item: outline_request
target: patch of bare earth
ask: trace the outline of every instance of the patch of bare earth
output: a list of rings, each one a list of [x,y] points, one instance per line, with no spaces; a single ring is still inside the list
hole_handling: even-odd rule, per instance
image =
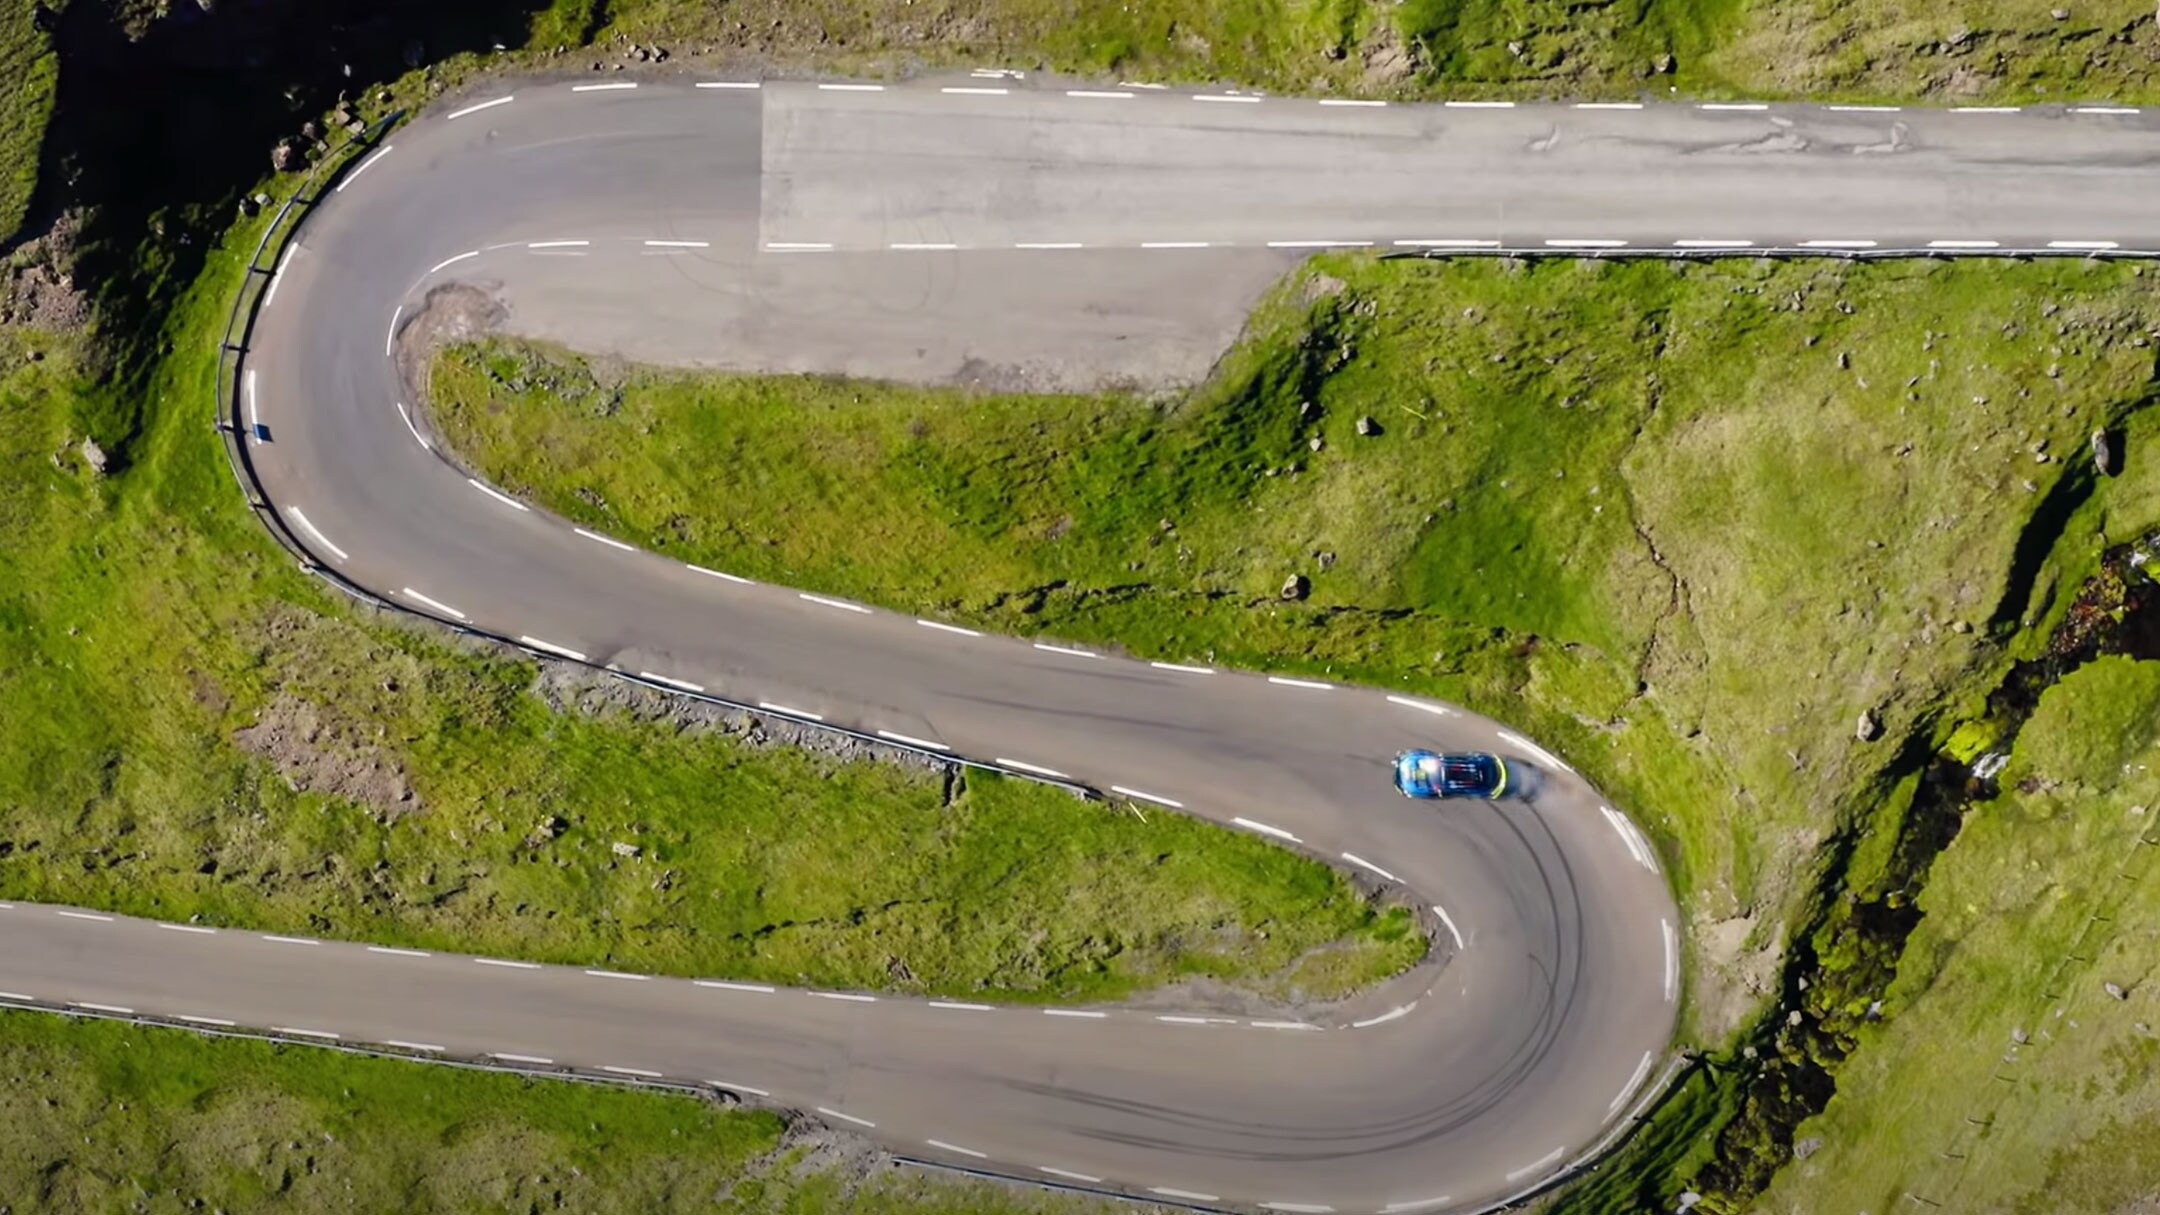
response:
[[[409,782],[403,764],[349,723],[339,721],[307,699],[281,692],[262,709],[255,724],[236,731],[233,739],[245,751],[269,760],[295,791],[318,792],[348,800],[366,808],[379,821],[388,822],[422,807]]]
[[[0,325],[20,325],[49,331],[69,332],[81,329],[89,318],[88,300],[74,280],[73,267],[79,219],[73,212],[61,215],[44,235],[16,247],[0,264]]]
[[[429,291],[418,309],[399,326],[394,339],[393,360],[410,400],[426,401],[430,370],[435,353],[444,346],[479,339],[497,330],[509,314],[505,306],[489,292],[465,283],[447,283]]]

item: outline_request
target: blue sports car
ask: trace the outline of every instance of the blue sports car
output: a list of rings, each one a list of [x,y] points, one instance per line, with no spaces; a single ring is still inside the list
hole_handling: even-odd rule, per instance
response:
[[[1407,750],[1398,755],[1394,763],[1395,785],[1405,796],[1418,799],[1469,798],[1499,799],[1509,790],[1510,776],[1506,763],[1497,756],[1484,753],[1461,753],[1445,754],[1422,750]]]

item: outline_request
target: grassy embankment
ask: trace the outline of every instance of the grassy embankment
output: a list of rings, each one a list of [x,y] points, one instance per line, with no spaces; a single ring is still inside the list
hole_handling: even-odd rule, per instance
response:
[[[28,3],[0,2],[0,77],[9,83],[0,97],[0,247],[5,247],[23,223],[37,181],[41,149],[57,82],[57,62],[42,33],[33,28],[28,13]]]

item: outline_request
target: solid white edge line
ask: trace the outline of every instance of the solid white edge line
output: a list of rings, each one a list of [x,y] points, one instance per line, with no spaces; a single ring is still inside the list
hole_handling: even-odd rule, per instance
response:
[[[1183,809],[1183,803],[1168,798],[1121,786],[1113,785],[1111,788],[1113,792],[1129,797],[1177,809]]]
[[[1371,871],[1392,882],[1400,880],[1397,876],[1370,861],[1351,853],[1343,852],[1342,858],[1351,863]]]
[[[61,917],[102,922],[113,922],[114,916],[68,910],[60,910],[55,913]]]
[[[1681,239],[1673,242],[1674,246],[1680,248],[1741,248],[1752,247],[1754,242],[1749,240],[1727,239]]]
[[[523,1063],[541,1065],[553,1065],[553,1060],[549,1058],[502,1052],[491,1052],[488,1057],[507,1062]]]
[[[205,1016],[181,1014],[175,1018],[184,1022],[230,1028],[236,1026],[236,1022],[229,1019]]]
[[[214,928],[200,926],[161,922],[156,925],[162,929],[204,935],[213,935],[218,931]]]
[[[948,745],[896,732],[881,729],[876,732],[879,737],[893,741],[937,751],[947,751],[951,749]]]
[[[696,693],[701,693],[705,690],[702,685],[647,671],[639,671],[639,678],[668,685],[686,691]]]
[[[1324,682],[1305,680],[1271,675],[1266,678],[1269,683],[1282,686],[1314,690],[1333,690],[1335,686]]]
[[[515,98],[514,94],[469,106],[446,115],[445,121],[455,120],[464,116],[511,102]]]
[[[1442,716],[1452,716],[1456,715],[1454,711],[1444,706],[1393,695],[1387,697],[1388,702]]]
[[[479,250],[472,250],[445,259],[431,268],[429,274],[437,273],[449,266],[464,260],[479,256]]]
[[[271,1031],[276,1033],[335,1041],[341,1039],[341,1035],[334,1032],[292,1027],[272,1026]]]
[[[820,596],[805,592],[798,592],[798,598],[802,600],[823,606],[837,608],[859,613],[868,614],[871,609],[860,605]]]
[[[754,581],[743,577],[693,564],[686,563],[686,568],[697,573],[742,585],[755,585]]]
[[[456,616],[460,621],[468,617],[440,599],[430,599],[407,585],[404,589],[404,597],[416,603],[422,603],[446,616]]]
[[[1497,240],[1487,240],[1442,238],[1440,239],[1402,239],[1393,241],[1394,246],[1402,247],[1461,248],[1495,248],[1500,246],[1501,242]]]
[[[1008,94],[1010,90],[1002,87],[948,86],[940,88],[941,93],[959,95],[982,95],[1003,96]]]
[[[1092,1184],[1100,1183],[1104,1178],[1049,1166],[1037,1166],[1038,1171],[1054,1176]]]
[[[319,946],[321,942],[315,939],[293,937],[280,935],[264,934],[260,939],[269,942],[275,943],[308,946]]]
[[[634,546],[616,539],[579,527],[573,527],[574,533],[590,540],[596,541],[624,551],[636,551]]]
[[[582,652],[526,635],[520,635],[519,640],[521,644],[580,662],[586,661],[587,656]]]
[[[426,958],[433,956],[428,952],[418,950],[378,946],[367,946],[367,952],[393,956]]]
[[[703,240],[677,239],[647,239],[642,242],[646,247],[680,248],[710,248],[710,242]]]
[[[1991,249],[2000,247],[2000,242],[1989,240],[1930,240],[1928,247],[1940,249]]]
[[[1876,246],[1877,242],[1873,240],[1831,239],[1814,239],[1799,242],[1800,247],[1809,248],[1871,248]]]
[[[602,1065],[600,1070],[614,1074],[632,1076],[644,1078],[661,1078],[663,1073],[651,1070],[611,1065]]]
[[[1068,775],[1057,770],[1025,762],[997,756],[993,762],[1003,767],[1059,779],[1069,779]]]
[[[1287,830],[1243,817],[1233,817],[1232,822],[1248,829],[1294,842],[1302,842],[1299,838]]]
[[[876,1124],[872,1121],[851,1115],[823,1106],[816,1106],[816,1112],[827,1116],[873,1129]]]
[[[1182,673],[1202,675],[1210,675],[1217,673],[1211,668],[1155,661],[1151,661],[1149,665],[1153,668]]]
[[[1465,948],[1465,940],[1452,918],[1443,906],[1434,903],[1433,909],[1448,930],[1459,952]]]
[[[924,619],[919,619],[915,622],[920,626],[934,630],[969,637],[978,637],[982,635],[979,631],[935,621]]]
[[[440,1045],[401,1040],[386,1040],[383,1045],[404,1049],[438,1053],[443,1052],[446,1048]]]
[[[1506,1174],[1505,1180],[1512,1183],[1557,1163],[1564,1154],[1565,1147],[1554,1149],[1545,1156],[1530,1164]]]
[[[762,1097],[770,1097],[770,1091],[754,1087],[715,1079],[707,1082],[725,1090],[747,1093]]]
[[[731,981],[703,980],[692,980],[694,986],[758,994],[774,994],[777,989],[771,986]]]
[[[348,554],[330,541],[306,517],[299,506],[288,506],[287,511],[309,535],[341,561],[348,559]]]
[[[533,970],[540,969],[540,964],[531,962],[483,957],[473,957],[474,963],[504,968]]]
[[[839,1001],[863,1003],[870,1003],[877,1002],[876,996],[857,993],[814,991],[806,993],[819,998]]]
[[[828,83],[821,83],[816,87],[823,91],[864,92],[884,91],[885,86],[880,84]]]
[[[1069,647],[1059,646],[1041,642],[1037,642],[1032,644],[1034,649],[1071,656],[1094,659],[1102,656],[1089,651]]]
[[[529,507],[513,498],[494,489],[475,478],[467,477],[470,485],[500,502],[522,512],[529,512]]]
[[[394,342],[397,329],[397,325],[402,313],[402,304],[400,303],[394,309],[392,318],[386,335],[385,350],[385,356],[390,357],[394,351]]]
[[[987,1153],[963,1147],[935,1139],[926,1139],[925,1143],[929,1146],[941,1150],[979,1159],[988,1159]]]
[[[341,192],[384,155],[388,153],[395,146],[386,144],[361,162],[353,171],[344,178],[336,188],[334,192]]]
[[[1148,1192],[1167,1197],[1206,1202],[1219,1201],[1219,1195],[1186,1190],[1169,1187],[1150,1187]]]
[[[1201,241],[1157,241],[1153,242],[1141,242],[1140,249],[1198,249],[1211,247],[1211,242]]]
[[[1088,1010],[1073,1010],[1053,1008],[1042,1009],[1043,1014],[1047,1016],[1088,1019],[1106,1019],[1108,1014],[1102,1011]]]
[[[1407,1015],[1415,1009],[1418,1001],[1412,1001],[1388,1012],[1371,1018],[1351,1023],[1351,1028],[1365,1028],[1399,1019]]]
[[[570,92],[581,92],[631,90],[637,87],[636,82],[612,82],[608,83],[577,85],[571,86]]]
[[[432,446],[428,441],[418,430],[403,402],[397,402],[397,407],[402,419],[410,432],[415,439],[425,450],[432,451]]]
[[[2119,248],[2119,242],[2111,241],[2050,241],[2049,248],[2069,249],[2105,250]]]
[[[757,707],[767,711],[804,719],[815,722],[824,722],[822,715],[776,703],[759,701]]]
[[[945,1010],[994,1012],[993,1006],[984,1004],[934,1000],[926,1002],[928,1007]]]
[[[1666,1002],[1670,1003],[1676,998],[1678,979],[1678,942],[1676,929],[1669,919],[1660,919],[1664,951],[1664,992]]]
[[[1371,240],[1343,239],[1339,240],[1327,239],[1302,239],[1298,240],[1278,240],[1265,242],[1268,248],[1325,248],[1348,247],[1371,247],[1375,242]]]
[[[1388,106],[1388,102],[1384,100],[1342,99],[1319,99],[1318,104],[1322,106],[1343,107],[1370,107],[1375,108]]]
[[[761,88],[761,83],[754,81],[715,81],[713,82],[697,82],[694,87],[704,89],[722,89],[755,90]]]
[[[1608,1107],[1608,1115],[1616,1113],[1621,1105],[1624,1104],[1647,1073],[1654,1060],[1654,1052],[1646,1051],[1634,1071]]]
[[[126,1015],[134,1015],[134,1009],[126,1007],[92,1002],[70,1001],[71,1006],[84,1009]]]

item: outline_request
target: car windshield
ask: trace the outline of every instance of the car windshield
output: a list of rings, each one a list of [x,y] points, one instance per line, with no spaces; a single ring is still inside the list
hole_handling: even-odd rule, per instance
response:
[[[1418,774],[1429,780],[1435,780],[1440,778],[1442,774],[1442,762],[1439,757],[1432,755],[1425,755],[1417,758],[1415,764]]]

